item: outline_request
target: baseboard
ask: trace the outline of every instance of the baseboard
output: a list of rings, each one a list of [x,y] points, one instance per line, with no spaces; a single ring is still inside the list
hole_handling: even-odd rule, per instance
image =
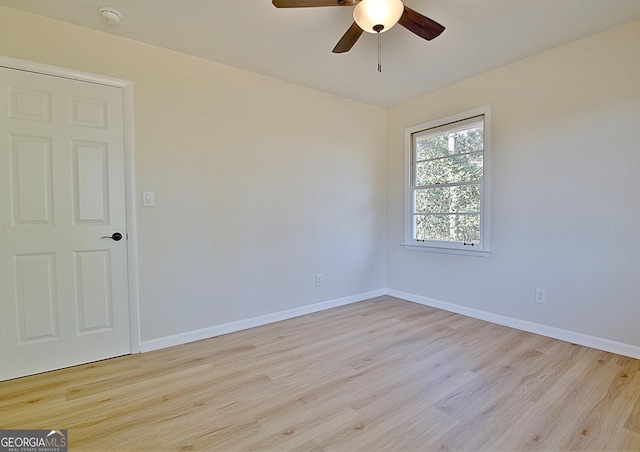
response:
[[[141,352],[146,352],[197,341],[285,320],[381,296],[386,295],[493,323],[600,350],[640,359],[640,347],[571,331],[488,312],[393,289],[380,289],[373,291],[367,292],[292,309],[219,325],[141,342],[140,346]]]
[[[387,288],[386,294],[394,297],[424,305],[497,324],[541,335],[552,338],[634,358],[640,359],[640,347],[596,337],[532,322],[522,320],[445,302],[426,297]]]
[[[146,352],[183,344],[256,327],[289,319],[312,313],[321,311],[381,296],[386,295],[386,289],[381,289],[373,291],[367,292],[292,309],[247,319],[214,326],[146,341],[141,341],[140,346],[142,352]]]

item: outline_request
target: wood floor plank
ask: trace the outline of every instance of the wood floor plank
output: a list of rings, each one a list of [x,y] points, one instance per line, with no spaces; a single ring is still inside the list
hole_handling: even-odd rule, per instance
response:
[[[157,351],[118,358],[0,383],[0,429],[68,429],[71,451],[151,451],[176,450],[239,451],[250,450],[293,451],[568,450],[640,450],[640,361],[532,334],[385,296],[240,332]]]
[[[636,433],[640,434],[640,397],[637,397],[630,413],[626,419],[624,426],[624,428],[632,431]]]

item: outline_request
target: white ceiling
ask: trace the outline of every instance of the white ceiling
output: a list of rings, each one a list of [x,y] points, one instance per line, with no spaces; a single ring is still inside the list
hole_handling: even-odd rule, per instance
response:
[[[640,18],[640,0],[405,0],[406,5],[444,25],[446,29],[441,36],[430,42],[421,39],[399,25],[382,35],[382,73],[377,73],[377,38],[365,32],[351,50],[343,54],[333,54],[331,50],[353,21],[351,7],[277,9],[267,0],[0,0],[0,5],[18,9],[164,47],[370,104],[386,107],[466,78],[545,50]],[[102,6],[113,6],[123,13],[124,19],[119,26],[110,26],[102,22],[96,10]]]

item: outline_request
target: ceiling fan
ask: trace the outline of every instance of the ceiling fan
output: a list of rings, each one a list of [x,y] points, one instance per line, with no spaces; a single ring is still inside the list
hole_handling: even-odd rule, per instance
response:
[[[388,30],[398,23],[410,31],[426,40],[431,40],[437,37],[444,31],[445,27],[431,19],[405,6],[401,0],[272,0],[273,5],[278,8],[292,8],[338,6],[355,6],[353,12],[354,22],[333,49],[333,53],[344,53],[350,50],[364,31],[379,34]]]

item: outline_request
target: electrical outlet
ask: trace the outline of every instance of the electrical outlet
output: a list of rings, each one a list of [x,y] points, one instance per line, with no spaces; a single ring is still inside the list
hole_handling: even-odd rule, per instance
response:
[[[547,294],[546,289],[542,288],[536,288],[535,293],[535,301],[538,303],[546,303],[547,299]]]
[[[318,286],[318,287],[323,285],[323,275],[321,274],[316,274],[316,286]]]

